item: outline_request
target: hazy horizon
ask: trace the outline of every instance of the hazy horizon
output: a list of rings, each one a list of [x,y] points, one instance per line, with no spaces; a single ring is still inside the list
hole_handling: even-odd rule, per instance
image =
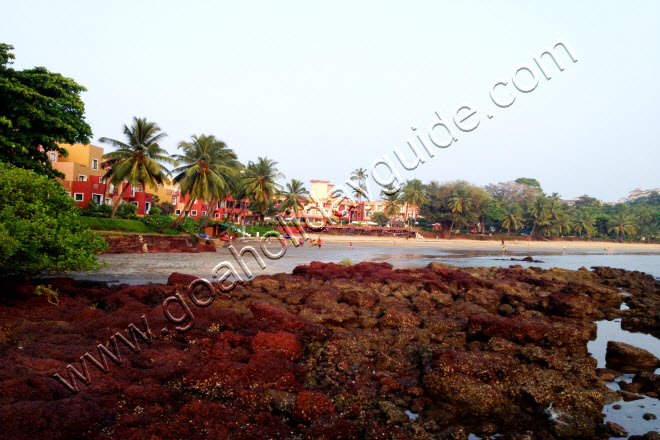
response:
[[[335,3],[316,7],[304,2],[277,4],[258,2],[249,7],[233,4],[116,1],[111,4],[29,1],[6,5],[0,41],[15,46],[15,69],[42,66],[72,78],[89,89],[83,96],[95,146],[100,137],[122,138],[121,128],[137,115],[157,122],[169,135],[162,145],[173,154],[178,142],[198,133],[214,134],[235,150],[243,163],[265,155],[278,161],[287,181],[295,178],[307,183],[314,178],[341,185],[355,168],[366,168],[385,153],[394,161],[393,148],[399,148],[409,160],[413,154],[405,143],[412,138],[411,124],[425,132],[438,113],[451,120],[457,107],[468,103],[479,112],[479,125],[472,133],[455,130],[459,141],[444,149],[434,148],[434,156],[401,177],[443,181],[462,179],[481,185],[529,177],[538,179],[546,193],[559,192],[565,200],[585,194],[610,202],[626,196],[633,188],[660,188],[660,152],[654,128],[660,112],[660,88],[653,85],[660,75],[660,62],[652,55],[660,52],[660,3],[650,1],[627,4],[612,1],[590,6],[565,2],[549,4],[480,4],[476,7],[420,2],[403,5],[392,3]],[[552,80],[544,79],[533,59],[558,39],[566,40],[578,59],[575,64],[559,49],[564,70],[559,72],[549,59],[543,59]],[[539,84],[530,94],[517,91],[511,83],[512,72],[523,63],[533,69]],[[504,109],[493,104],[488,92],[500,79],[509,83],[498,92],[502,98],[510,91],[516,102]],[[521,72],[519,80],[526,85],[530,78]]]

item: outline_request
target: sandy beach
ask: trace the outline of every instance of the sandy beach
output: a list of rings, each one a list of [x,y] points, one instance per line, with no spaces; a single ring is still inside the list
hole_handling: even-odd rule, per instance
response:
[[[404,242],[408,245],[445,249],[484,249],[501,250],[502,245],[500,240],[436,239],[413,239],[382,237],[343,236],[334,235],[321,235],[322,240],[328,242],[358,242],[362,244],[373,243],[381,246],[388,242],[394,245]],[[589,251],[613,248],[614,252],[621,251],[637,251],[660,252],[660,243],[618,243],[598,241],[538,241],[516,240],[512,236],[511,240],[504,240],[508,250],[518,250],[529,249],[542,251],[551,250],[562,250],[565,246],[566,250],[580,250]],[[310,234],[312,238],[318,237]]]

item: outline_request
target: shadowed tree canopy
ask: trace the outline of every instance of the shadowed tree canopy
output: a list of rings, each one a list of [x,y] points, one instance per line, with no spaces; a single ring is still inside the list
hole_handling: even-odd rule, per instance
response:
[[[525,185],[531,188],[536,188],[540,189],[542,187],[541,186],[537,179],[524,177],[521,177],[517,179],[516,178],[515,182],[518,183]]]
[[[447,233],[455,226],[462,227],[471,223],[476,223],[489,208],[491,199],[489,194],[483,189],[464,181],[457,181],[439,184],[432,182],[428,186],[428,201],[420,206],[420,214],[429,220],[429,222],[441,224]]]
[[[64,177],[62,173],[54,170],[47,156],[46,151],[56,151],[65,156],[69,153],[57,143],[89,143],[92,132],[84,117],[84,105],[79,95],[87,90],[73,80],[58,73],[53,73],[42,67],[24,70],[15,70],[10,67],[14,58],[12,45],[0,43],[0,161],[24,168],[49,177]],[[40,144],[45,151],[39,150]]]

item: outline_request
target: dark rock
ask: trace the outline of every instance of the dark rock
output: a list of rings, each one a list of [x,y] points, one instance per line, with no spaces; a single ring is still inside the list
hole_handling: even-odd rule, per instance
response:
[[[606,434],[610,437],[614,437],[618,438],[622,437],[626,437],[628,436],[628,432],[620,425],[616,423],[609,421],[606,424]]]
[[[607,346],[606,359],[607,363],[621,367],[625,366],[637,368],[641,368],[646,367],[653,368],[659,365],[659,361],[658,358],[648,351],[622,342],[608,341]]]
[[[647,420],[656,420],[657,418],[655,414],[651,413],[645,413],[643,416],[644,419]]]
[[[174,272],[168,278],[167,286],[171,286],[182,287],[186,287],[193,281],[198,278],[196,276]]]

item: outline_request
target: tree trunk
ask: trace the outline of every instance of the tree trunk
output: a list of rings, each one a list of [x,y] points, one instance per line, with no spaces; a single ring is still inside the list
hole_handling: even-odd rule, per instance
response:
[[[215,209],[210,209],[213,207],[218,203],[219,198],[211,198],[208,203],[207,209],[207,213],[200,224],[197,229],[198,231],[203,230],[203,229],[208,223]]]
[[[195,199],[191,198],[185,206],[184,204],[184,208],[181,212],[178,217],[169,224],[163,227],[158,229],[158,232],[161,232],[166,229],[177,226],[182,223],[185,218],[186,213],[194,203]]]
[[[123,197],[124,192],[128,189],[129,184],[127,184],[125,188],[123,190],[119,190],[117,199],[114,203],[113,208],[110,218],[110,219],[114,219],[115,216],[119,206]],[[123,184],[123,182],[119,184]]]

